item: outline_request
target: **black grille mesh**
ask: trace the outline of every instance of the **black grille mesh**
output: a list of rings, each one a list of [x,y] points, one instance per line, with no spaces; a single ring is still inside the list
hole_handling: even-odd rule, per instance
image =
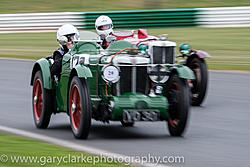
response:
[[[132,67],[120,67],[121,72],[120,73],[120,93],[122,94],[127,92],[131,92],[131,83],[132,75],[131,77]]]
[[[137,66],[136,69],[136,92],[141,92],[139,93],[147,94],[148,93],[149,85],[149,79],[147,73],[147,67],[145,66]],[[121,70],[120,77],[120,94],[126,93],[128,92],[132,92],[132,66],[127,67],[121,66],[120,69]]]
[[[175,47],[173,46],[167,47],[157,46],[153,46],[153,64],[163,64],[165,63],[170,64],[174,64],[175,58]],[[164,56],[165,58],[162,57]]]
[[[149,80],[147,73],[147,67],[137,67],[136,70],[137,70],[136,85],[136,91],[141,93],[145,94],[147,93],[148,85],[148,80],[149,82],[148,78]]]

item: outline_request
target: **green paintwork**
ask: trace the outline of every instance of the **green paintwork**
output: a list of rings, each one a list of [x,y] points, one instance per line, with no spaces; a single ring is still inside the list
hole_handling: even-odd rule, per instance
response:
[[[85,78],[92,77],[92,74],[89,68],[83,65],[77,64],[79,65],[76,65],[74,69],[75,69],[79,78]]]
[[[80,78],[86,79],[89,87],[92,106],[93,109],[98,109],[100,102],[107,104],[113,102],[114,106],[112,111],[112,116],[111,120],[121,120],[122,118],[123,111],[127,109],[145,109],[160,110],[160,120],[166,120],[168,116],[168,99],[164,96],[160,96],[152,97],[139,93],[126,93],[119,96],[113,96],[113,89],[112,85],[108,85],[102,78],[102,69],[104,65],[109,64],[112,56],[119,51],[128,48],[135,48],[135,46],[130,43],[126,41],[114,41],[105,52],[99,47],[97,43],[93,42],[78,42],[68,53],[63,56],[61,77],[58,84],[51,79],[50,70],[51,62],[44,58],[37,61],[35,66],[39,66],[42,70],[43,75],[44,79],[44,84],[45,88],[50,89],[55,89],[57,109],[57,112],[68,112],[68,97],[69,87],[71,80],[72,76],[77,76]],[[194,79],[193,73],[188,67],[181,65],[167,66],[168,72],[177,72],[180,78],[189,79]],[[125,51],[116,56],[131,56]],[[137,55],[133,55],[133,57],[140,57],[144,55],[138,53]],[[140,48],[146,51],[146,48]],[[74,62],[78,64],[73,66]]]
[[[63,56],[62,64],[62,68],[61,77],[59,83],[55,85],[56,89],[56,100],[58,105],[57,106],[57,110],[60,111],[67,111],[67,103],[68,91],[69,77],[71,72],[70,65],[70,61],[71,57],[68,53]]]
[[[191,80],[195,79],[195,78],[194,74],[192,70],[186,66],[182,65],[177,65],[175,66],[170,69],[171,71],[175,71],[176,70],[178,74],[179,77],[185,79],[193,79]]]
[[[127,48],[134,48],[134,46],[130,43],[126,41],[122,40],[118,41],[116,41],[110,44],[110,45],[106,50],[111,53],[116,51],[117,52]]]
[[[52,80],[51,76],[50,69],[51,64],[50,63],[47,59],[43,58],[35,62],[35,63],[33,67],[32,75],[31,80],[31,86],[33,83],[33,79],[38,66],[39,66],[42,72],[43,80],[43,82],[44,88],[48,89],[52,89],[53,87]]]
[[[160,111],[160,117],[162,120],[166,120],[167,118],[168,102],[167,98],[163,96],[151,97],[145,95],[140,93],[127,93],[117,97],[115,95],[111,101],[113,101],[115,105],[112,114],[112,120],[121,120],[122,118],[124,108],[125,109],[156,109]],[[144,105],[140,105],[141,102]]]
[[[86,54],[95,55],[100,54],[100,46],[97,44],[93,42],[78,42],[72,49],[71,53],[72,55],[77,54]]]
[[[90,91],[90,93],[92,96],[96,96],[98,95],[96,83],[96,78],[98,77],[97,72],[97,66],[88,66],[89,70],[92,71],[92,77],[89,77],[87,80]]]
[[[87,78],[92,77],[92,74],[89,68],[84,65],[79,65],[81,64],[76,65],[72,70],[70,67],[71,54],[69,53],[68,53],[63,56],[62,67],[61,78],[58,84],[56,84],[56,100],[58,105],[57,106],[57,111],[62,111],[66,112],[67,110],[68,89],[69,88],[70,80],[71,73],[75,71],[77,76],[80,78]]]

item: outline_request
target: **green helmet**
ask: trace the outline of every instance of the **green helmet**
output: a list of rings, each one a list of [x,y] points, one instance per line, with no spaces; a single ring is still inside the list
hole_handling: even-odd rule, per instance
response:
[[[182,43],[179,50],[181,54],[185,55],[191,53],[191,46],[188,44],[187,43],[183,43],[183,45]]]

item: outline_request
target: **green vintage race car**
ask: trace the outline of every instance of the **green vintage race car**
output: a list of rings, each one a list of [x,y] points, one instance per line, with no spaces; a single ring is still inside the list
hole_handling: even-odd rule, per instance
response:
[[[194,73],[187,67],[179,64],[175,64],[175,56],[176,43],[169,41],[155,41],[149,42],[149,52],[147,53],[135,45],[123,40],[112,42],[107,49],[102,49],[99,44],[100,41],[94,39],[96,34],[92,32],[81,32],[81,40],[77,41],[75,45],[63,58],[61,76],[59,82],[56,82],[50,72],[50,68],[53,62],[51,57],[41,59],[35,62],[32,72],[31,83],[33,87],[32,100],[34,121],[37,128],[47,128],[49,124],[52,113],[66,112],[69,116],[73,133],[76,138],[82,138],[86,139],[88,136],[92,118],[103,122],[116,121],[120,121],[123,126],[133,126],[136,121],[167,121],[169,131],[172,136],[178,136],[182,135],[185,129],[188,119],[190,103],[190,91],[187,81],[194,79]]]

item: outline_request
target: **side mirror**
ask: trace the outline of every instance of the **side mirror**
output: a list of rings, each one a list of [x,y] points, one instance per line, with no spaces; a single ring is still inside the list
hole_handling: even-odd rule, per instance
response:
[[[116,41],[117,38],[114,36],[110,35],[106,37],[106,41],[109,43]]]

